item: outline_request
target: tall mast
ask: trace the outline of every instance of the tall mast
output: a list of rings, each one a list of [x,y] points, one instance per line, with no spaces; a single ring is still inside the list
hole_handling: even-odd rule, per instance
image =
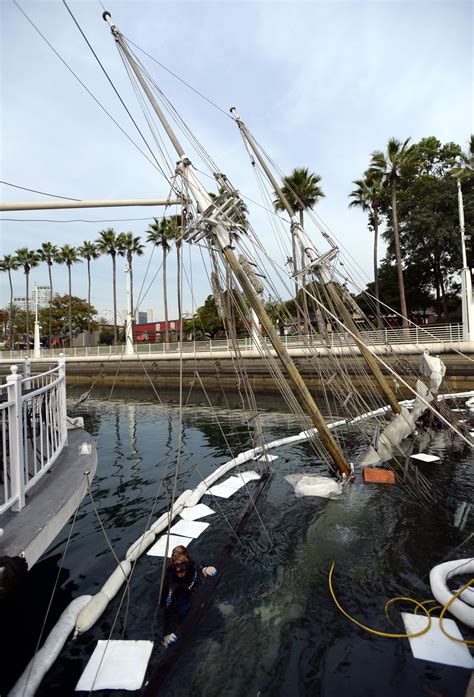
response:
[[[311,267],[320,283],[324,285],[330,298],[342,316],[345,324],[350,330],[355,341],[360,351],[370,368],[381,390],[385,396],[393,412],[398,415],[401,410],[397,400],[389,384],[375,359],[362,340],[359,330],[332,281],[325,258],[318,253],[314,245],[297,218],[293,209],[262,156],[258,147],[249,131],[236,112],[235,108],[231,108],[231,112],[244,138],[260,163],[286,211],[290,217],[292,230],[297,235],[310,262]]]
[[[209,194],[201,183],[191,163],[144,78],[136,62],[125,43],[122,36],[113,22],[109,12],[104,12],[103,17],[108,23],[115,39],[128,61],[172,143],[180,159],[177,165],[177,172],[182,175],[196,201],[199,212],[204,220],[209,216],[213,215],[212,237],[212,241],[229,265],[239,282],[250,304],[267,334],[277,354],[285,368],[317,431],[338,472],[342,475],[350,475],[350,468],[336,440],[328,428],[323,417],[265,310],[262,302],[253,288],[232,250],[229,232],[219,217],[220,211],[214,204]]]

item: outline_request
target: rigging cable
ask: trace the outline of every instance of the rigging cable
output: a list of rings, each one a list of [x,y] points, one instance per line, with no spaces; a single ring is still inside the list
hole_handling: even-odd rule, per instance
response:
[[[29,188],[14,184],[6,181],[0,180],[0,184],[3,184],[15,188],[39,194],[56,198],[74,201],[79,201],[82,199],[73,198],[49,193]]]
[[[174,72],[152,56],[126,36],[122,35],[125,40],[139,50],[145,55],[165,70],[171,75],[194,92],[204,100],[210,104],[227,117],[233,120],[233,117],[225,110],[220,107],[214,102],[199,91]]]
[[[161,166],[142,132],[118,91],[107,72],[95,51],[68,5],[67,6],[66,0],[62,0],[64,5],[68,11],[75,24],[83,37],[103,72],[113,89],[141,137],[160,170]]]
[[[153,167],[159,171],[159,168],[135,142],[102,104],[62,57],[59,53],[42,33],[28,15],[21,7],[16,0],[12,0],[14,4],[24,16],[49,47],[87,92],[98,105],[106,114],[127,138],[148,161]]]

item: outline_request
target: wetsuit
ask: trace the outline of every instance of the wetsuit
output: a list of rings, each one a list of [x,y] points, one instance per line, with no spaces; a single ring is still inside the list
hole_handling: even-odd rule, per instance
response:
[[[165,577],[162,596],[161,595],[160,606],[163,610],[163,633],[165,636],[172,632],[175,632],[177,627],[187,613],[190,607],[192,594],[198,586],[202,576],[202,568],[191,560],[185,574],[181,577],[177,576],[173,568],[172,563],[168,566]]]

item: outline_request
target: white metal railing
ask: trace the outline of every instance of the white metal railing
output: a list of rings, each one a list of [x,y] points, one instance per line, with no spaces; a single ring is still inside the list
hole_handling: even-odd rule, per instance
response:
[[[424,344],[432,342],[449,344],[463,342],[462,324],[447,324],[433,326],[385,329],[361,332],[364,341],[368,346],[402,344]],[[116,346],[76,346],[72,348],[60,349],[41,349],[41,358],[55,358],[62,353],[68,357],[121,356],[125,351],[124,343]],[[207,341],[182,341],[181,350],[185,353],[193,353],[219,351],[225,351],[229,349],[229,342],[225,339],[211,339]],[[134,345],[134,352],[140,355],[162,353],[175,356],[179,349],[179,344],[175,340],[168,343],[150,344],[146,343]],[[282,340],[287,348],[298,348],[306,346],[325,346],[326,344],[318,334],[312,334],[307,336],[281,336]],[[350,334],[343,332],[329,332],[327,341],[330,346],[347,346],[354,345],[354,340]],[[6,360],[21,359],[33,353],[25,351],[1,351],[0,359]],[[252,339],[248,337],[237,340],[241,350],[253,348]]]
[[[0,385],[0,419],[2,439],[0,474],[0,514],[9,509],[19,512],[25,505],[25,494],[35,485],[54,463],[67,443],[66,392],[65,358],[61,355],[55,368],[33,376],[30,372],[29,359],[25,360],[24,371],[21,375],[17,365],[12,366],[4,384]]]
[[[378,330],[361,332],[363,339],[367,345],[422,344],[433,342],[449,344],[463,342],[463,332],[461,323],[452,325],[420,326],[405,328],[389,328]],[[56,358],[62,353],[69,357],[89,357],[121,355],[125,352],[125,344],[120,344],[115,346],[77,347],[62,349],[41,349],[41,358]],[[214,339],[203,341],[183,341],[181,346],[183,353],[206,352],[229,349],[229,342],[225,339]],[[175,355],[179,350],[178,342],[166,343],[139,343],[134,345],[134,353],[142,354],[170,354]],[[281,337],[287,348],[296,348],[308,346],[327,346],[319,334],[304,336],[297,335]],[[327,343],[331,346],[341,346],[354,345],[354,340],[349,333],[332,331],[328,333]],[[32,356],[32,352],[18,350],[0,352],[0,359],[6,360],[21,359],[28,355]],[[251,337],[246,337],[238,340],[239,347],[244,350],[254,348]]]

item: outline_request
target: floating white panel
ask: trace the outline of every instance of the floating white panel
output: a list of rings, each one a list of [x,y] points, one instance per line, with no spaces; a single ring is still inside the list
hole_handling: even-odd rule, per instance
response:
[[[209,523],[205,522],[193,521],[179,520],[170,530],[171,535],[176,535],[183,536],[194,539],[199,537],[206,528],[209,527]]]
[[[415,658],[474,670],[474,660],[465,644],[460,644],[450,639],[441,632],[439,625],[439,619],[432,617],[432,624],[430,630],[419,637],[409,639],[410,645]],[[420,631],[427,626],[428,618],[424,615],[417,615],[401,612],[407,633],[411,634]],[[462,640],[463,638],[455,622],[449,619],[443,619],[443,628],[453,637]]]
[[[187,508],[184,508],[180,515],[184,520],[193,521],[207,516],[215,513],[211,508],[204,504],[201,503]]]
[[[259,480],[262,476],[255,471],[247,471],[237,475],[238,478],[243,480],[246,483],[253,480]]]
[[[260,479],[260,475],[254,471],[247,471],[234,476],[230,477],[225,481],[210,488],[206,493],[223,498],[228,498],[241,488],[248,482],[252,480]]]
[[[214,486],[209,489],[206,493],[214,496],[227,499],[235,493],[241,486],[227,486],[223,483]]]
[[[424,453],[417,453],[419,454],[414,454],[410,456],[413,460],[414,459],[424,462],[433,462],[441,460],[438,456],[431,455]]]
[[[273,455],[266,453],[268,454],[262,454],[255,458],[256,461],[265,461],[269,462],[278,459],[278,456]]]
[[[108,690],[120,689],[129,690],[137,690],[142,687],[148,663],[154,643],[150,641],[116,640],[99,640],[97,645],[76,686],[75,691]]]
[[[145,553],[150,556],[155,556],[164,557],[165,555],[166,543],[167,535],[165,534],[158,539],[158,541]],[[177,546],[182,545],[186,547],[192,542],[191,538],[174,535],[169,535],[168,557],[170,557],[173,549]]]

